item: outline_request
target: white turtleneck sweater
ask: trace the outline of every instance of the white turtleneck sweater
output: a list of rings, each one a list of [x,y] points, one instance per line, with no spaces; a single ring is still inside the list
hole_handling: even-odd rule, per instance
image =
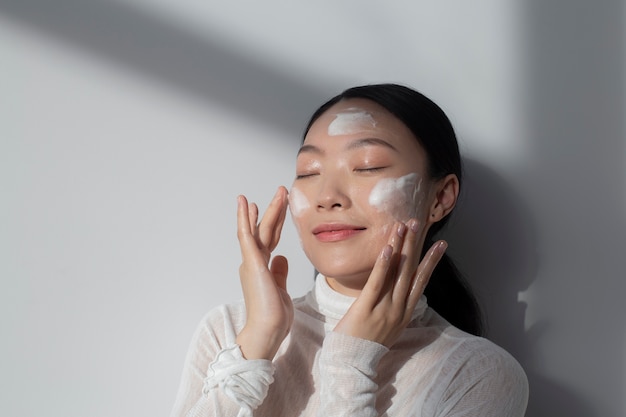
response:
[[[319,276],[313,289],[305,296],[294,300],[295,316],[292,328],[273,360],[245,360],[235,342],[237,335],[245,323],[245,307],[243,303],[220,306],[206,315],[195,332],[186,360],[178,394],[171,417],[298,416],[341,417],[400,416],[441,417],[446,416],[503,417],[524,416],[528,396],[528,386],[524,371],[512,356],[488,340],[467,334],[452,326],[427,306],[425,296],[420,300],[411,321],[396,343],[389,349],[377,343],[333,332],[334,328],[355,299],[331,290],[324,277]]]

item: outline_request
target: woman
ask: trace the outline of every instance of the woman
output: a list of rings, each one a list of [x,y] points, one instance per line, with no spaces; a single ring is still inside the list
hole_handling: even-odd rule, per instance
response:
[[[517,362],[506,352],[480,336],[480,316],[473,297],[459,279],[452,264],[444,256],[446,242],[427,244],[454,208],[460,189],[461,165],[457,142],[450,122],[438,106],[419,93],[403,86],[384,84],[352,88],[330,100],[312,116],[297,157],[296,176],[290,192],[280,187],[259,224],[257,207],[241,195],[238,199],[238,234],[242,255],[240,274],[245,304],[224,305],[209,312],[197,329],[189,351],[173,416],[482,416],[524,416],[528,393],[526,376]],[[288,205],[307,257],[319,273],[313,288],[306,296],[292,300],[286,292],[287,259],[270,255],[278,243]]]

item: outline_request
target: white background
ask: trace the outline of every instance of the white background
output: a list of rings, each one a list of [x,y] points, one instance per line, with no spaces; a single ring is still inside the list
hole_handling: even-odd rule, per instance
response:
[[[424,92],[443,107],[454,123],[467,162],[467,189],[449,233],[450,249],[474,285],[489,316],[490,337],[513,353],[527,370],[531,386],[530,416],[616,417],[626,415],[626,283],[623,260],[626,255],[626,171],[624,69],[624,3],[619,1],[408,1],[234,2],[138,0],[0,0],[0,416],[167,416],[174,400],[187,344],[199,319],[211,306],[240,298],[238,277],[239,251],[235,234],[235,198],[242,192],[265,207],[278,185],[290,185],[301,132],[310,113],[327,98],[354,84],[397,81]],[[290,259],[289,290],[296,297],[311,285],[313,271],[302,254],[292,225],[288,221],[279,250]]]

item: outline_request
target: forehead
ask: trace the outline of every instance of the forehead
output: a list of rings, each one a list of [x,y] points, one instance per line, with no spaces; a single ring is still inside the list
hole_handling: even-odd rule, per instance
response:
[[[423,150],[418,141],[406,125],[383,107],[372,101],[365,99],[346,99],[335,104],[325,111],[312,125],[305,138],[303,143],[323,147],[330,147],[354,140],[366,138],[385,140],[401,152],[407,152],[415,157],[415,152],[423,155]]]

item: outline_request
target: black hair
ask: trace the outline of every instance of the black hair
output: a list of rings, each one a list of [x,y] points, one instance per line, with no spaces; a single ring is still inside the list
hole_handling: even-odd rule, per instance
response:
[[[428,163],[427,172],[432,179],[440,179],[450,174],[456,175],[461,185],[463,176],[462,163],[457,140],[452,124],[442,109],[426,96],[408,87],[396,84],[374,84],[355,87],[348,89],[326,102],[314,112],[307,125],[304,133],[305,137],[313,123],[332,106],[342,100],[355,98],[368,99],[383,107],[409,128],[426,153]],[[482,314],[476,298],[469,285],[448,255],[444,255],[436,267],[424,293],[428,300],[428,304],[451,324],[460,329],[475,335],[483,336]],[[426,237],[422,257],[434,242],[434,237],[446,224],[450,216],[432,225]]]

